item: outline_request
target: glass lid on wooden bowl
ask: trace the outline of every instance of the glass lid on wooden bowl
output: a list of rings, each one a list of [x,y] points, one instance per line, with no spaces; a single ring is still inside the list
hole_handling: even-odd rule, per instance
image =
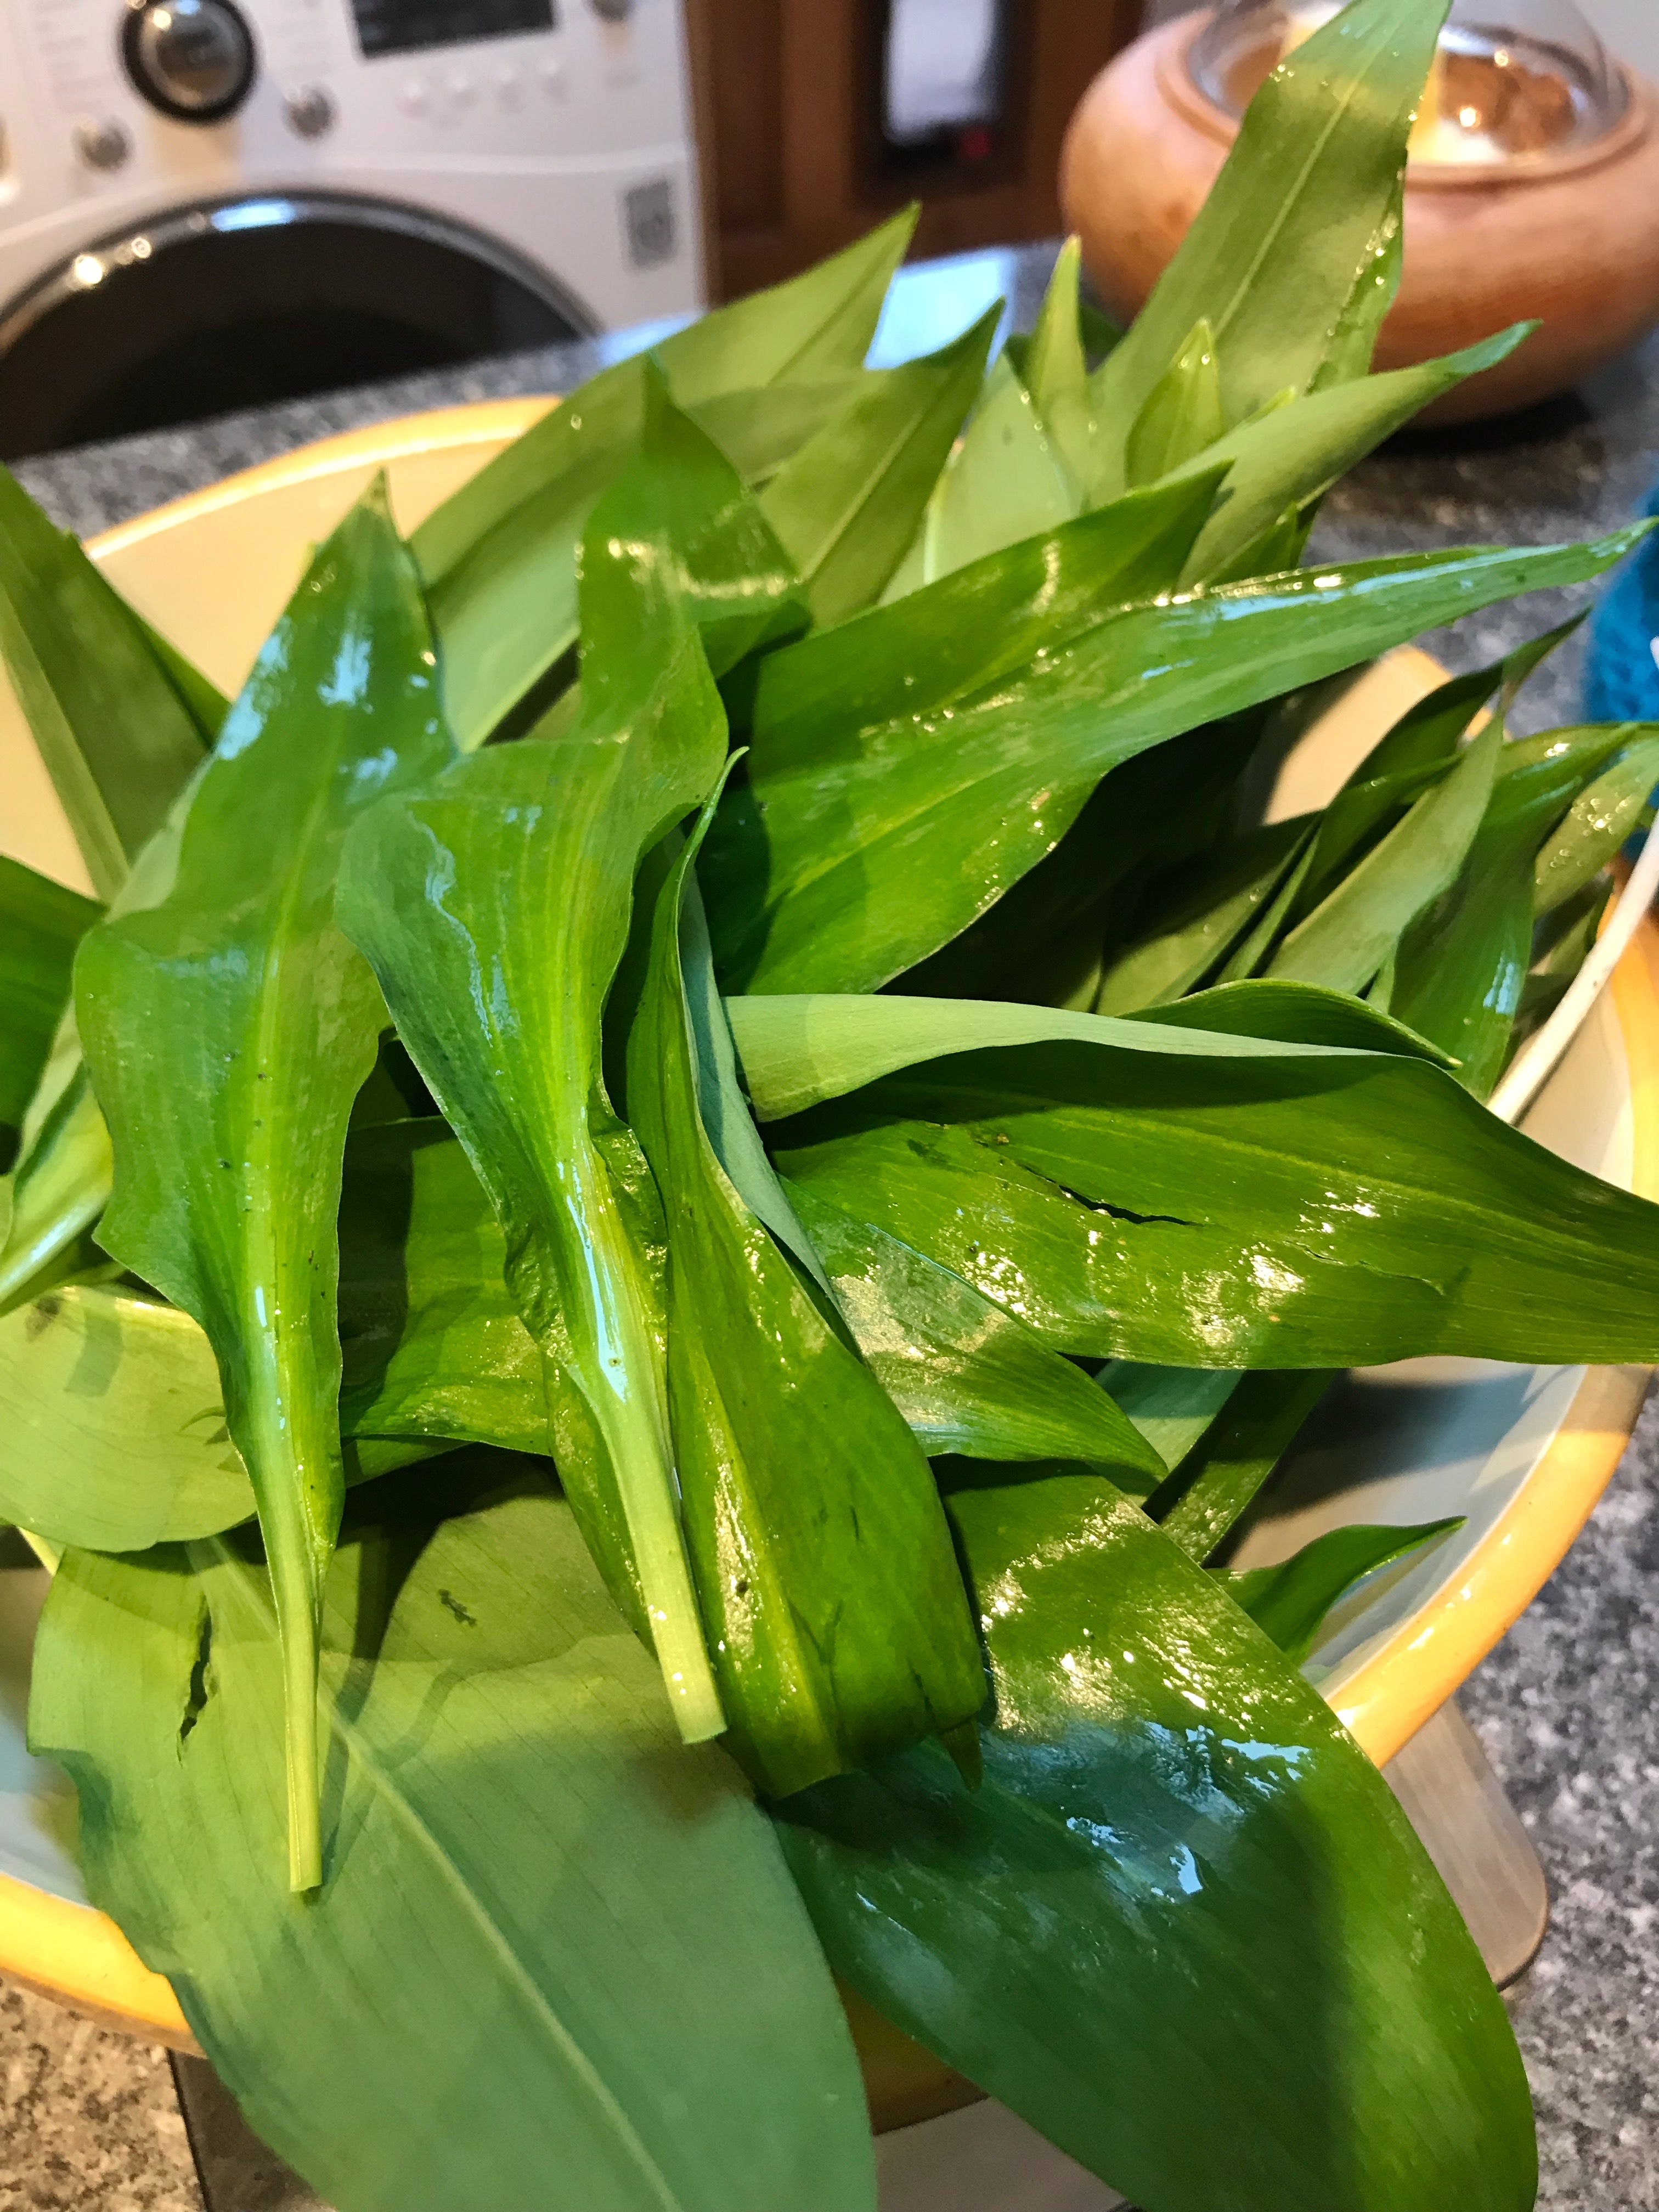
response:
[[[1630,99],[1628,82],[1572,0],[1455,0],[1409,147],[1413,165],[1464,168],[1495,166],[1577,151],[1607,136],[1624,117]],[[1238,118],[1273,68],[1299,43],[1339,12],[1340,0],[1225,0],[1191,46],[1188,65],[1197,90],[1224,112]]]

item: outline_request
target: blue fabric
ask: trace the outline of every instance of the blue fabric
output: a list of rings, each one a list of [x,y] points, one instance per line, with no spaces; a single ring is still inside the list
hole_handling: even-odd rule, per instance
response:
[[[1655,659],[1655,641],[1659,639],[1659,532],[1655,532],[1624,565],[1595,611],[1592,624],[1586,683],[1587,719],[1593,722],[1659,721],[1659,665]],[[1649,514],[1659,514],[1659,490],[1656,487],[1645,508]]]

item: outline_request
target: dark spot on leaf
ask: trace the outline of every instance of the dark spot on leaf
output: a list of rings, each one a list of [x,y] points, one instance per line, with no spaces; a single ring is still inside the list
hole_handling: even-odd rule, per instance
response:
[[[477,1625],[476,1616],[446,1588],[438,1592],[440,1601],[460,1624],[471,1626]]]
[[[222,1169],[228,1170],[232,1165],[230,1159],[221,1158],[218,1164]]]
[[[181,1747],[191,1733],[214,1691],[210,1669],[212,1629],[211,1613],[204,1607],[197,1658],[191,1670],[185,1705],[178,1732]]]
[[[745,1577],[738,1579],[734,1583],[734,1595],[740,1598],[748,1595],[750,1586],[749,1578]]]
[[[38,1299],[30,1310],[25,1323],[26,1340],[33,1341],[58,1317],[62,1310],[62,1301],[58,1297],[48,1296]]]

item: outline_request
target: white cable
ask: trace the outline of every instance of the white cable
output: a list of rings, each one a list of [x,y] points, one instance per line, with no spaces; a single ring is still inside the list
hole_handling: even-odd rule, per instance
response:
[[[1489,1102],[1490,1111],[1511,1126],[1518,1121],[1559,1064],[1597,1003],[1659,890],[1659,828],[1650,833],[1630,878],[1595,945],[1554,1013],[1519,1055]]]

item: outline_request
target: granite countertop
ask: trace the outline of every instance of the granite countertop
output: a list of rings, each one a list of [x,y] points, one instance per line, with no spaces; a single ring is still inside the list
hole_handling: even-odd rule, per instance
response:
[[[1589,1531],[1524,1620],[1468,1684],[1462,1701],[1530,1831],[1551,1880],[1554,1916],[1543,1954],[1511,1997],[1537,2104],[1547,2212],[1659,2212],[1659,1396],[1656,1396]],[[1403,440],[1360,468],[1328,503],[1315,544],[1329,560],[1462,543],[1544,543],[1594,535],[1631,519],[1659,473],[1659,339],[1565,400],[1510,424]],[[0,2212],[199,2212],[203,2203],[165,2057],[110,2037],[20,1990],[0,1988]],[[622,347],[606,341],[476,365],[23,464],[18,473],[61,522],[87,534],[310,440],[410,410],[530,392],[568,390]],[[951,337],[998,289],[1008,289],[1018,322],[1029,325],[1053,256],[1042,247],[908,271],[879,343],[893,356]],[[1581,605],[1583,594],[1565,592],[1492,610],[1428,642],[1455,667],[1480,666]],[[1560,652],[1528,692],[1516,727],[1540,729],[1577,717],[1583,637]]]

